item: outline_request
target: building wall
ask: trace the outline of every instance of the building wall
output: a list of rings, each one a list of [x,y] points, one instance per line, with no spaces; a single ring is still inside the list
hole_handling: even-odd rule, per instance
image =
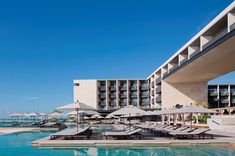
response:
[[[74,83],[74,102],[79,101],[89,105],[96,108],[97,106],[97,80],[75,80]]]
[[[171,108],[177,104],[183,105],[184,106],[189,105],[192,103],[207,103],[208,99],[207,94],[208,96],[208,87],[207,82],[191,83],[169,83],[162,80],[162,108]]]

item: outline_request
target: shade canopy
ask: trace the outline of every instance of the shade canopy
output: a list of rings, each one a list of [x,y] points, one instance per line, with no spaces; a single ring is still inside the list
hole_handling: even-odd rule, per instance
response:
[[[75,102],[73,103],[67,104],[63,106],[56,108],[59,110],[96,110],[96,108],[94,108],[86,104],[79,102]]]
[[[179,109],[177,109],[175,110],[175,114],[180,114],[195,113],[216,113],[218,112],[209,109],[198,106],[185,106],[187,107],[183,107]]]
[[[112,115],[125,115],[138,116],[143,115],[147,112],[139,108],[135,107],[124,107],[126,108],[122,108],[118,110],[111,113],[109,114]]]
[[[117,119],[120,118],[111,114],[108,115],[104,118],[108,119],[112,119],[113,118]]]
[[[69,115],[74,115],[81,114],[92,115],[97,114],[97,112],[92,110],[86,110],[82,111],[78,111],[78,112],[76,111],[72,111],[66,114]]]
[[[84,118],[85,120],[89,119],[89,117],[85,116]]]
[[[9,115],[11,116],[9,117],[22,117],[24,115],[20,113],[14,113]]]
[[[41,117],[46,117],[48,115],[44,113],[39,113],[38,116]]]
[[[161,115],[174,114],[176,110],[175,108],[169,108],[167,109],[163,109],[159,111],[160,110],[158,110],[148,113],[148,115]]]
[[[28,116],[31,117],[37,117],[39,115],[37,113],[33,112],[31,113],[29,113]]]
[[[62,113],[54,112],[50,114],[48,114],[48,118],[49,117],[55,118],[60,117],[64,115]]]
[[[96,114],[90,117],[92,119],[99,119],[104,118],[104,117],[98,114]]]

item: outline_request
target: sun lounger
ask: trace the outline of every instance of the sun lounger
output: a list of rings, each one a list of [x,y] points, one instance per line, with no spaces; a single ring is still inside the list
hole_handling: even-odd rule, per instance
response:
[[[204,140],[205,134],[207,132],[211,130],[207,128],[193,128],[195,129],[190,130],[192,129],[188,130],[188,129],[178,132],[170,132],[169,134],[175,138],[195,138],[193,137],[198,136],[200,140],[201,136],[202,136]],[[187,130],[189,131],[186,131]]]
[[[135,129],[129,131],[115,132],[106,132],[102,134],[107,138],[105,139],[115,138],[120,139],[124,139],[133,138],[131,137],[140,138],[138,139],[142,138],[142,134],[140,132],[143,130],[139,128]]]
[[[87,128],[82,128],[76,129],[78,128],[68,129],[55,133],[50,136],[50,137],[52,140],[60,138],[66,140],[78,139],[83,138],[89,139],[92,134],[92,129],[91,131],[90,127],[85,127]]]
[[[41,125],[40,124],[40,128],[55,128],[62,129],[66,128],[66,125],[62,124],[64,123],[54,122],[49,122],[45,123]]]

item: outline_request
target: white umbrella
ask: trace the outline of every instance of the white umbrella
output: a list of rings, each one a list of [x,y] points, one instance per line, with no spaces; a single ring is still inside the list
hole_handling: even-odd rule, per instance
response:
[[[28,116],[31,117],[37,117],[39,115],[37,113],[33,112],[31,113],[29,113]]]
[[[9,115],[11,116],[9,117],[22,117],[24,115],[20,113],[14,113]]]
[[[41,117],[46,117],[48,115],[44,113],[39,113],[38,116]]]
[[[115,118],[115,119],[120,118],[111,114],[108,115],[104,118],[108,119]]]
[[[183,107],[179,109],[176,109],[174,113],[177,114],[190,114],[191,120],[190,118],[191,130],[192,128],[192,114],[195,113],[215,113],[217,112],[206,108],[205,108],[198,106],[191,106],[193,105],[189,106]]]
[[[135,116],[133,115],[138,116],[146,114],[146,111],[143,110],[139,108],[135,107],[124,107],[126,108],[122,108],[118,110],[111,113],[109,114],[112,115],[130,115]]]
[[[100,118],[98,119],[105,118],[101,116],[102,115],[96,114],[94,115],[89,118],[94,119]]]
[[[89,117],[85,116],[84,118],[85,120],[89,119]]]
[[[83,114],[83,113],[87,115],[93,115],[98,113],[95,111],[89,110],[85,110],[83,111],[77,111],[79,112],[75,111],[72,111],[66,114],[69,115],[77,115],[77,112],[79,114]]]
[[[79,116],[78,111],[81,110],[81,111],[88,110],[96,110],[96,108],[94,108],[86,104],[79,102],[72,102],[74,103],[67,104],[63,106],[57,108],[57,109],[62,110],[73,110],[77,111],[77,126],[78,124],[78,118]],[[78,130],[78,125],[77,127],[77,132]]]
[[[62,113],[54,112],[50,114],[48,114],[48,117],[55,118],[57,118],[63,116],[63,114]]]

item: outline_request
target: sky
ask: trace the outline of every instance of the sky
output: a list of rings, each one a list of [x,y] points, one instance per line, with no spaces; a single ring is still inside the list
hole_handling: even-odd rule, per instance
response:
[[[0,7],[0,118],[14,112],[44,112],[48,113],[58,106],[72,102],[73,98],[73,79],[99,79],[132,78],[145,78],[163,63],[219,13],[233,1],[231,0],[188,0],[173,1],[139,0],[90,0],[86,1],[74,0],[66,1],[62,0],[18,1],[11,0],[7,1],[2,1]],[[234,80],[235,73],[231,73],[215,80],[209,83],[235,83]]]

